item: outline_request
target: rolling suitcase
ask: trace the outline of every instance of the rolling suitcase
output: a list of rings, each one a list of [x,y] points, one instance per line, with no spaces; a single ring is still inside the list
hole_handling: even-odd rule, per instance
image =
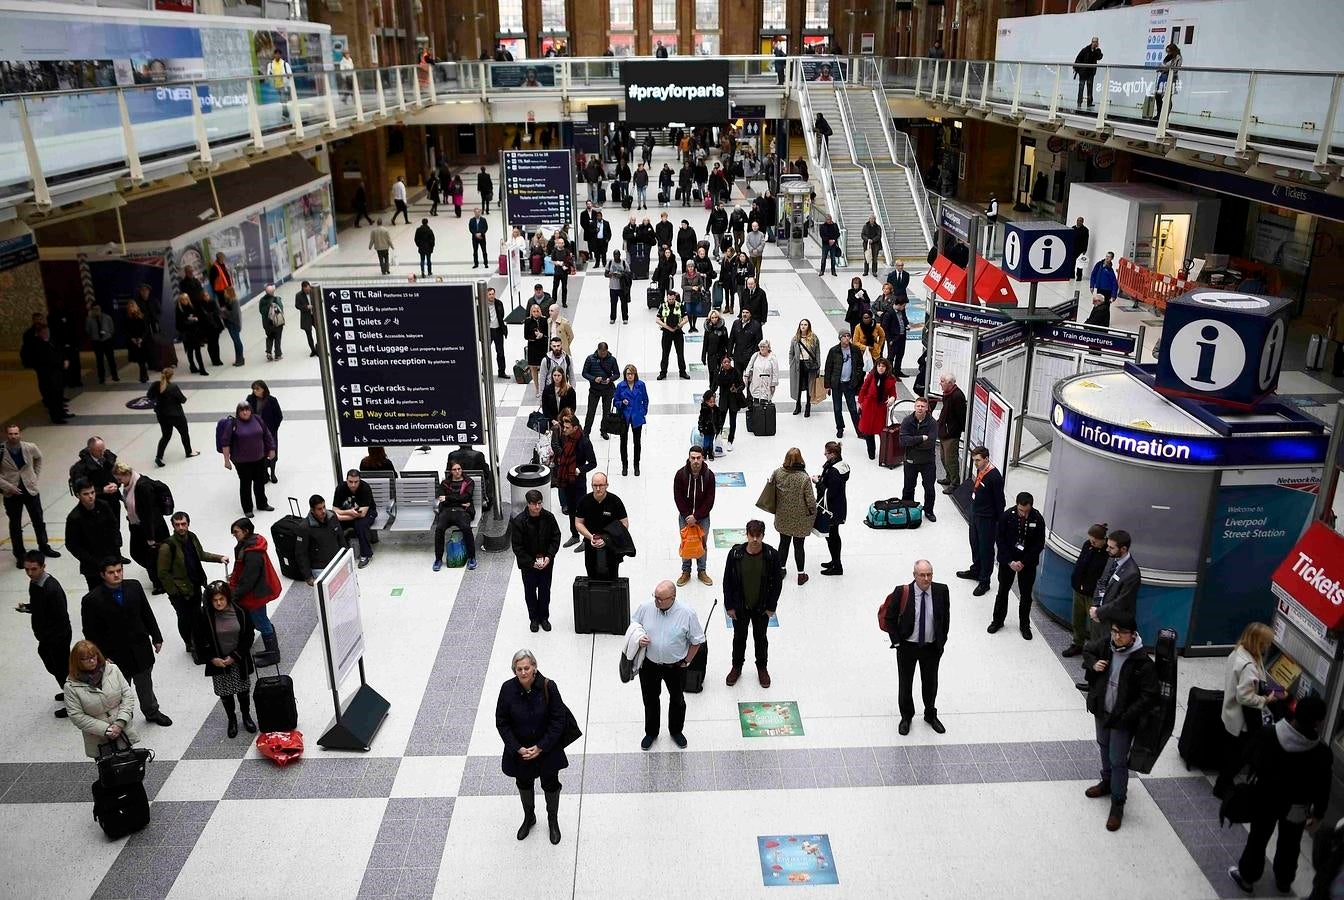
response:
[[[599,187],[598,192],[598,201],[599,205],[607,203],[607,192],[605,187]]]
[[[150,360],[149,368],[159,372],[168,367],[175,367],[179,364],[173,341],[165,335],[160,333],[154,335],[152,352]]]
[[[755,400],[752,404],[752,412],[750,424],[752,433],[757,436],[775,436],[777,427],[776,416],[776,408],[772,402]]]
[[[630,258],[631,274],[632,279],[637,280],[645,280],[649,279],[650,263],[649,257],[647,253],[644,254],[632,254]]]
[[[633,199],[627,192],[622,198],[621,203],[622,209],[627,211],[631,209],[633,204]]]
[[[507,254],[499,254],[498,261],[498,274],[502,276],[507,274]]]
[[[272,676],[258,676],[253,691],[253,698],[256,711],[256,720],[260,733],[293,731],[297,729],[297,709],[292,678],[280,672],[278,660],[274,664],[277,673]]]
[[[530,372],[526,360],[518,360],[513,367],[513,373],[514,379],[517,384],[527,384],[531,379]]]
[[[115,840],[145,828],[150,820],[149,802],[143,784],[139,782],[112,788],[105,787],[99,780],[91,784],[94,803],[93,816],[110,840]]]
[[[879,454],[878,459],[880,466],[888,468],[897,468],[902,465],[905,455],[904,449],[899,440],[900,425],[889,425],[883,428],[879,438]]]
[[[577,634],[601,633],[624,635],[630,622],[629,578],[621,577],[611,581],[595,580],[579,575],[573,583],[574,625]]]
[[[650,284],[646,293],[646,301],[649,309],[656,309],[662,304],[663,294],[659,286]]]
[[[1223,691],[1191,687],[1187,699],[1187,711],[1178,743],[1178,750],[1187,768],[1216,769],[1221,765],[1224,745],[1229,738],[1222,722],[1221,715]]]
[[[307,580],[311,575],[298,566],[296,552],[297,543],[306,526],[297,499],[292,497],[288,499],[290,504],[290,514],[282,517],[271,526],[271,542],[280,564],[280,573],[293,580]]]
[[[699,693],[703,691],[706,678],[708,658],[709,654],[708,636],[686,668],[685,672],[684,693]],[[704,623],[711,622],[718,602],[716,598]]]
[[[657,194],[657,203],[664,206],[669,203],[668,191],[659,191]]]
[[[1324,368],[1326,343],[1323,334],[1313,334],[1309,340],[1304,367],[1305,371],[1320,371]]]
[[[1177,663],[1176,648],[1177,632],[1170,628],[1163,628],[1158,633],[1154,656],[1160,695],[1159,705],[1156,711],[1144,718],[1136,731],[1130,754],[1129,769],[1144,774],[1150,773],[1173,732],[1176,711]]]

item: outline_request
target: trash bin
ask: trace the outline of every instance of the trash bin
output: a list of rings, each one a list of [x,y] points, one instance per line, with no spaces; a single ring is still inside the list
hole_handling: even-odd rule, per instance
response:
[[[525,463],[512,467],[507,474],[507,479],[510,485],[512,510],[514,515],[524,510],[526,505],[525,496],[528,490],[535,489],[542,493],[544,508],[554,513],[552,495],[550,489],[551,469],[546,465],[530,463]]]

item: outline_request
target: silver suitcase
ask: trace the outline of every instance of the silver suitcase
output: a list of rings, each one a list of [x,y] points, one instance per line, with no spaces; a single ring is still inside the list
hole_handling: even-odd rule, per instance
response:
[[[1327,343],[1322,334],[1313,334],[1310,338],[1306,354],[1305,371],[1321,371],[1324,367]]]

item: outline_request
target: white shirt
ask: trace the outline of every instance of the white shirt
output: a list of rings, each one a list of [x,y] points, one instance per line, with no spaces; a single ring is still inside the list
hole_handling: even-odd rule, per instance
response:
[[[348,55],[342,57],[339,66],[342,71],[353,71],[355,68],[352,58]]]
[[[650,640],[645,657],[651,662],[662,665],[672,665],[681,662],[686,656],[692,644],[703,644],[707,639],[694,611],[684,603],[676,601],[665,611],[659,609],[651,598],[642,604],[631,618],[643,627]]]
[[[403,182],[397,180],[392,187],[392,195],[394,200],[401,201],[405,201],[407,196],[406,188]]]

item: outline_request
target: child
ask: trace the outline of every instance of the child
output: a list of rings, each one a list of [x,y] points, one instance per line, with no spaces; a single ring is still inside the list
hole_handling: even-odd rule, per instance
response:
[[[714,441],[716,434],[715,420],[716,392],[713,388],[704,392],[698,418],[698,429],[700,434],[706,460],[714,460]]]

